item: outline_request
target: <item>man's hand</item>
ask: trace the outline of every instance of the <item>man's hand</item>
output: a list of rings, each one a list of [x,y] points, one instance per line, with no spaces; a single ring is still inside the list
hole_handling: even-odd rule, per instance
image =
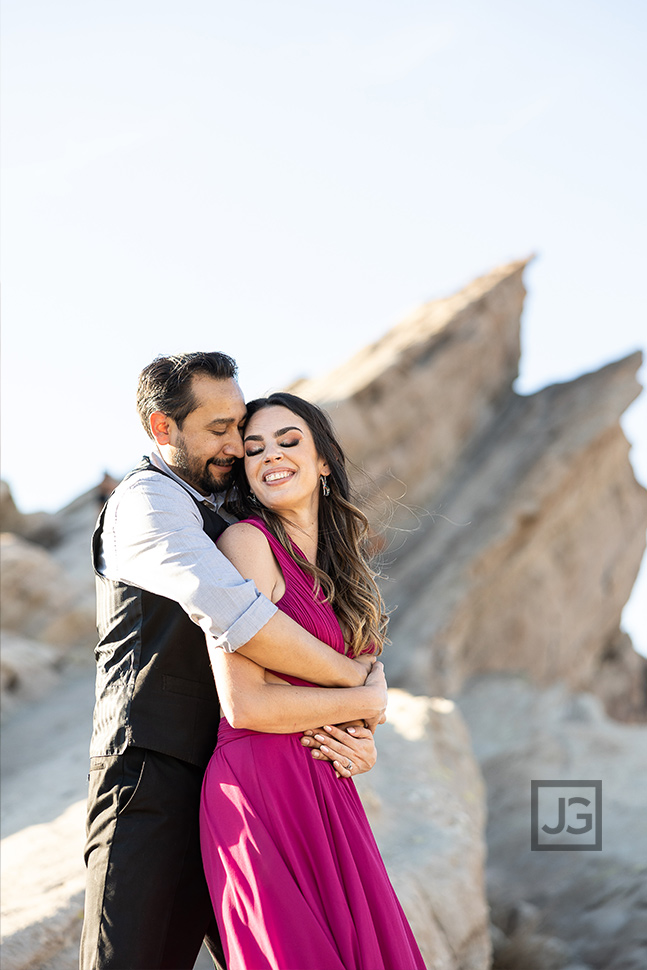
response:
[[[360,721],[354,721],[334,726],[327,725],[319,729],[304,732],[301,742],[304,746],[309,747],[314,758],[331,762],[338,778],[347,778],[370,770],[376,762],[377,752],[372,731]]]
[[[368,676],[373,668],[376,661],[376,657],[371,655],[362,655],[360,656],[351,658],[356,668],[357,676],[357,683],[353,686],[363,686],[366,682]]]
[[[387,688],[387,684],[384,672],[384,666],[380,661],[376,661],[373,665],[366,679],[365,686],[380,690],[380,710],[372,717],[365,719],[366,727],[374,734],[376,728],[378,724],[383,723],[386,719],[385,713],[388,700]]]

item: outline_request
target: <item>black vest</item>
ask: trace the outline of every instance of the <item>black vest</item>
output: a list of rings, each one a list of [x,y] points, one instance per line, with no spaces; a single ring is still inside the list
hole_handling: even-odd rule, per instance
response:
[[[97,626],[100,639],[96,649],[97,675],[91,756],[121,754],[129,744],[151,749],[202,767],[206,766],[216,744],[220,710],[203,630],[193,622],[177,602],[139,588],[105,578],[97,570],[106,506],[103,507],[92,540],[92,552],[97,591]],[[228,525],[217,513],[194,499],[202,517],[204,531],[214,542]],[[146,470],[164,474],[145,457],[126,478]]]

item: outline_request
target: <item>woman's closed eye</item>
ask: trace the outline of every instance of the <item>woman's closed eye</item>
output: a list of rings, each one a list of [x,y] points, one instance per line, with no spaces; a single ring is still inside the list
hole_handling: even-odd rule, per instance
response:
[[[289,441],[283,442],[279,442],[278,446],[282,448],[290,448],[295,446],[299,443],[300,439],[296,439]],[[264,449],[260,447],[253,450],[251,449],[246,449],[246,457],[253,457],[261,454]]]

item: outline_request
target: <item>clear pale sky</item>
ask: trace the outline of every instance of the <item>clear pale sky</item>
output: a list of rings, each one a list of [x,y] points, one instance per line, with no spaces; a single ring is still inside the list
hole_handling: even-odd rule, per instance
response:
[[[57,509],[97,482],[106,469],[118,477],[147,449],[133,406],[137,374],[157,353],[219,348],[236,357],[247,397],[282,387],[297,376],[321,374],[382,334],[419,303],[452,291],[501,262],[538,253],[528,271],[519,393],[574,377],[645,346],[645,90],[646,5],[636,0],[522,3],[468,0],[328,1],[113,0],[102,4],[68,0],[4,0],[3,5],[3,470],[21,510]],[[647,483],[647,406],[644,394],[623,419],[638,479]],[[647,653],[647,570],[624,617],[638,648]]]

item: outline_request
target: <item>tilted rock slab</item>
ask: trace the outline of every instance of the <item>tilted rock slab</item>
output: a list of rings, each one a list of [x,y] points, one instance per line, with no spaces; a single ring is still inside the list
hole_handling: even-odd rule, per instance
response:
[[[452,697],[471,673],[495,670],[526,672],[538,685],[561,682],[576,690],[590,690],[604,699],[608,712],[621,719],[645,718],[645,659],[635,652],[628,637],[620,635],[621,614],[636,577],[645,546],[647,493],[635,480],[628,456],[630,448],[617,420],[640,389],[634,376],[642,358],[637,354],[571,382],[553,386],[527,398],[511,395],[505,411],[477,443],[465,452],[438,499],[437,514],[423,520],[388,573],[387,599],[398,606],[390,629],[393,643],[388,662],[391,681],[427,691],[433,686]]]
[[[391,684],[426,693],[453,696],[471,673],[488,670],[524,670],[540,684],[563,681],[573,688],[597,691],[614,717],[639,720],[647,716],[646,663],[620,629],[620,616],[635,581],[645,546],[647,493],[635,480],[628,456],[630,448],[619,424],[620,416],[641,390],[635,376],[642,358],[639,353],[583,377],[524,398],[511,389],[518,370],[524,262],[511,263],[470,284],[457,296],[427,304],[341,368],[320,379],[300,381],[290,389],[328,408],[349,456],[374,480],[355,479],[362,496],[379,504],[378,489],[393,501],[393,528],[383,529],[384,593],[393,613],[386,661]],[[380,530],[379,516],[371,512],[373,528]]]
[[[647,939],[644,928],[647,903],[647,826],[644,819],[647,802],[647,725],[621,724],[605,716],[600,700],[590,694],[571,694],[562,684],[542,689],[515,675],[487,674],[472,678],[456,701],[468,725],[487,787],[488,817],[486,836],[488,849],[487,880],[499,967],[561,967],[570,962],[602,970],[643,970],[647,965]],[[600,851],[531,851],[531,780],[599,780],[602,784],[602,846]],[[566,822],[580,828],[575,814],[589,809],[571,806],[567,811]],[[555,825],[558,815],[556,798],[549,818],[539,817],[539,824]],[[552,840],[562,842],[564,837],[557,833]],[[556,952],[565,958],[554,963]]]
[[[322,378],[296,381],[288,390],[321,405],[330,413],[348,456],[374,481],[361,483],[363,495],[372,498],[377,488],[392,499],[401,499],[408,505],[424,505],[442,484],[467,442],[485,427],[499,410],[518,373],[520,353],[520,318],[526,291],[521,277],[527,260],[508,264],[471,283],[457,295],[425,304],[377,341]],[[403,519],[396,506],[396,521]]]

